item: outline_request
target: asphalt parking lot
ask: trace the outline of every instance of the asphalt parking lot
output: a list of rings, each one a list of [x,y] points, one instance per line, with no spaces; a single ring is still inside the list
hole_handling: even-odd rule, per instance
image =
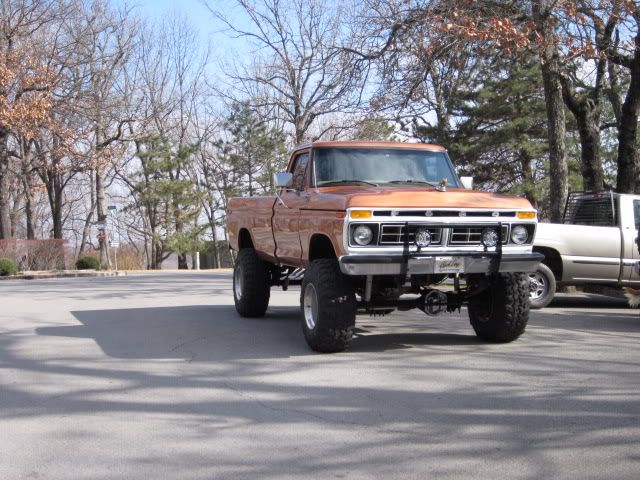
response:
[[[476,340],[465,313],[430,318],[419,312],[398,313],[382,318],[359,317],[358,332],[350,352],[330,355],[313,354],[305,344],[299,324],[298,291],[274,291],[266,319],[239,319],[233,307],[230,273],[167,273],[126,277],[0,282],[0,479],[267,479],[304,478],[393,479],[460,478],[489,479],[638,479],[640,475],[640,314],[621,301],[592,296],[559,296],[549,308],[533,313],[523,338],[508,345],[489,345]]]

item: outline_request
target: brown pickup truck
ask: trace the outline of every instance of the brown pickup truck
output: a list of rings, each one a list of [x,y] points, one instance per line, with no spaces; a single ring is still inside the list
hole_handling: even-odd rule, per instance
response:
[[[436,145],[384,142],[317,142],[294,149],[286,172],[275,174],[276,196],[231,199],[228,206],[228,229],[230,248],[238,252],[233,279],[235,305],[239,315],[247,317],[262,317],[267,310],[271,287],[301,284],[302,329],[309,346],[315,351],[332,352],[346,350],[352,339],[357,314],[383,315],[393,311],[417,308],[430,315],[457,310],[467,304],[471,324],[479,338],[494,342],[511,342],[525,331],[529,313],[529,272],[533,272],[544,257],[531,251],[537,223],[536,212],[525,198],[469,190],[469,178],[458,178],[445,149]],[[449,277],[453,286],[438,288]]]

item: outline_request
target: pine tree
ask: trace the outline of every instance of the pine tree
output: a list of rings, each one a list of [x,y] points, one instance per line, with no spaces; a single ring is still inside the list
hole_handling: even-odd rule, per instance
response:
[[[493,190],[522,193],[536,206],[541,197],[541,182],[545,177],[548,149],[544,95],[539,66],[533,61],[517,63],[489,57],[480,72],[471,90],[459,92],[451,100],[455,117],[459,119],[457,127],[446,133],[446,139],[440,130],[434,127],[416,126],[415,131],[418,136],[430,142],[446,145],[455,163],[464,174],[474,175],[477,184]]]
[[[184,256],[188,253],[192,253],[201,229],[196,225],[200,210],[200,194],[192,181],[176,173],[184,171],[196,147],[191,145],[179,147],[174,146],[163,137],[151,137],[137,141],[137,154],[140,161],[140,168],[134,175],[134,182],[130,185],[135,194],[136,206],[144,213],[150,244],[150,269],[160,269],[163,261],[172,253]]]

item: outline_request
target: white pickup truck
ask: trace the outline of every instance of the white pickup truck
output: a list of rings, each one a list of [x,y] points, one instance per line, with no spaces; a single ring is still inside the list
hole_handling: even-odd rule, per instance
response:
[[[535,238],[533,251],[545,254],[545,260],[539,266],[536,272],[530,274],[530,298],[532,308],[542,308],[551,302],[557,287],[562,285],[575,286],[621,287],[628,286],[637,288],[640,284],[640,275],[638,269],[640,242],[640,195],[620,194],[609,192],[575,192],[570,194],[566,205],[562,224],[539,223]]]

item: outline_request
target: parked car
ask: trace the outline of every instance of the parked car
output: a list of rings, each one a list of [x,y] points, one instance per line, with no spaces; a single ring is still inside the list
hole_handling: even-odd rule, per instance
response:
[[[624,286],[637,288],[640,284],[640,275],[636,266],[640,257],[636,243],[640,226],[640,195],[620,194],[609,192],[573,192],[568,197],[562,224],[539,223],[533,251],[544,254],[545,258],[536,271],[530,275],[531,303],[532,308],[542,308],[551,302],[558,286],[563,285],[622,289]]]
[[[353,335],[356,313],[383,315],[395,310],[418,308],[431,315],[455,310],[467,304],[471,323],[478,337],[493,342],[509,342],[521,335],[527,324],[529,312],[529,272],[534,272],[543,255],[531,251],[537,223],[536,212],[525,198],[467,190],[462,185],[471,179],[459,179],[445,149],[439,146],[388,142],[318,142],[295,149],[286,171],[276,175],[277,196],[234,198],[229,201],[227,218],[230,247],[238,253],[233,276],[233,290],[236,309],[242,317],[261,317],[268,308],[271,287],[301,284],[302,329],[309,346],[316,351],[333,352],[348,348]],[[446,276],[454,279],[454,290],[441,290],[438,285]]]

